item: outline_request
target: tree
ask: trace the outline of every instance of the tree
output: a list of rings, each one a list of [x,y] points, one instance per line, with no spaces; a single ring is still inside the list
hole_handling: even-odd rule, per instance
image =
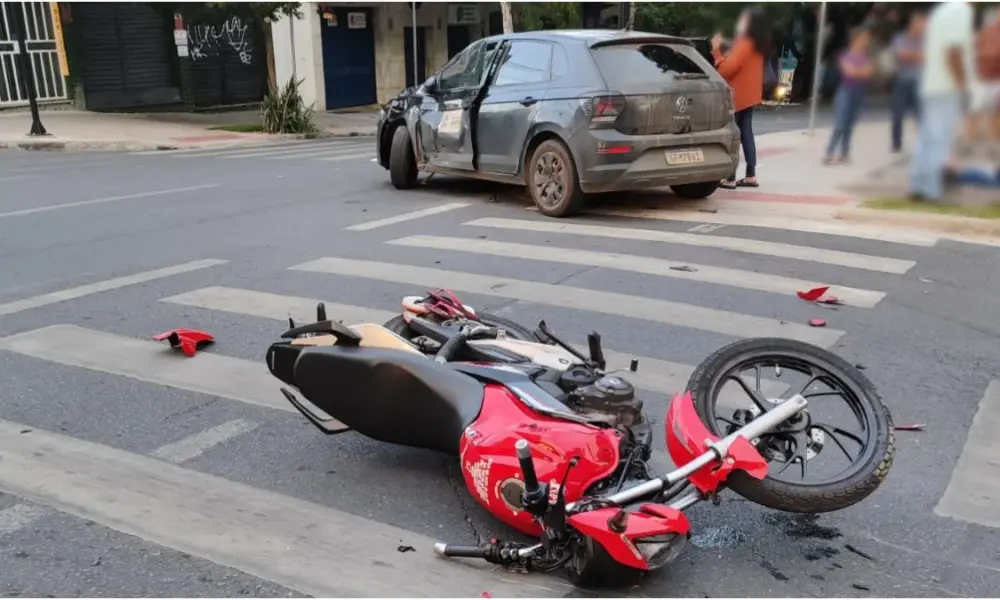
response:
[[[513,20],[518,30],[527,31],[533,31],[557,29],[579,28],[581,16],[581,5],[577,2],[520,2],[513,6]]]
[[[186,23],[213,22],[236,16],[253,25],[257,31],[261,31],[264,37],[267,68],[268,88],[272,94],[277,91],[271,24],[284,16],[297,18],[301,17],[300,2],[196,2],[192,3],[153,3],[153,6],[183,15]]]
[[[513,33],[513,20],[511,4],[510,2],[501,2],[500,4],[501,8],[503,33],[508,34]]]

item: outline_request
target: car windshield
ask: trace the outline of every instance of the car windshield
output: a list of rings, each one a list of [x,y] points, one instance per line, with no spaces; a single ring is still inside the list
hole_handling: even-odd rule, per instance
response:
[[[685,46],[661,44],[625,44],[601,47],[594,50],[594,58],[606,82],[614,89],[634,89],[650,82],[662,81],[665,76],[671,79],[687,76],[707,76],[706,72],[697,60],[697,52],[693,49]]]

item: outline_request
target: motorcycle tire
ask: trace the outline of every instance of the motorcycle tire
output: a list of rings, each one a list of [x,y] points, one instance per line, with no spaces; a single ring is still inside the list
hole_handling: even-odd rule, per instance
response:
[[[504,329],[509,337],[517,340],[534,342],[538,341],[532,331],[517,323],[507,319],[488,313],[477,313],[481,322],[485,325]],[[383,326],[407,340],[413,340],[417,335],[404,321],[402,315],[398,315],[386,322]]]
[[[715,418],[715,402],[722,377],[732,369],[756,355],[783,357],[813,365],[831,374],[858,399],[870,422],[866,425],[875,433],[871,437],[872,450],[860,465],[854,465],[841,479],[821,484],[794,484],[768,477],[758,480],[741,471],[731,473],[725,485],[748,500],[766,507],[787,512],[815,514],[838,511],[858,503],[874,492],[889,472],[895,449],[895,438],[891,414],[871,382],[860,370],[828,350],[796,340],[777,338],[759,338],[738,341],[717,351],[698,366],[689,380],[687,388],[692,395],[698,415],[713,434],[723,437],[724,433]]]

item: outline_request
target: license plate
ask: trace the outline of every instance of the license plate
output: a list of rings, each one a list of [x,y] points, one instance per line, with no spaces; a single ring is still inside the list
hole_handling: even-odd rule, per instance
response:
[[[666,152],[666,161],[668,165],[683,165],[703,163],[705,159],[702,150],[690,150],[686,151],[682,151]]]

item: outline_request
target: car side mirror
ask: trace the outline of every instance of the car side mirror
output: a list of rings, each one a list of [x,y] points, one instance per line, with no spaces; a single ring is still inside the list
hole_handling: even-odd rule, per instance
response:
[[[437,91],[438,85],[438,79],[436,75],[432,75],[424,82],[422,86],[425,92],[429,94],[433,94]]]

